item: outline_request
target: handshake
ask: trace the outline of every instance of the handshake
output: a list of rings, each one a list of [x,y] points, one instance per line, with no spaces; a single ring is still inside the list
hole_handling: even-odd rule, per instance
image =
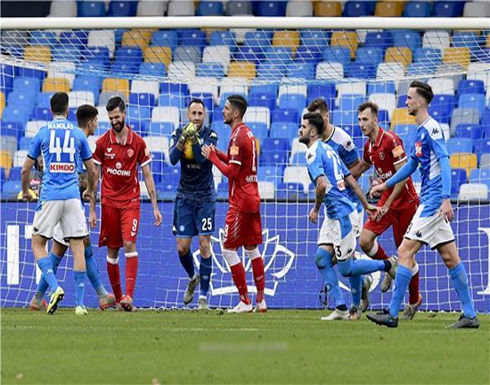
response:
[[[184,147],[187,140],[188,139],[190,139],[192,144],[194,144],[198,142],[197,128],[194,123],[190,122],[183,129],[183,131],[181,137],[180,136],[179,141]]]

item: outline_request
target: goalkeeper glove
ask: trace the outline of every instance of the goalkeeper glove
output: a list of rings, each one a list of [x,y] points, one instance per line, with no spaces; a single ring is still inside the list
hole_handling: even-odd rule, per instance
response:
[[[191,139],[191,143],[195,145],[198,141],[197,128],[192,122],[190,123],[188,123],[184,129],[184,131],[187,135],[188,138]]]

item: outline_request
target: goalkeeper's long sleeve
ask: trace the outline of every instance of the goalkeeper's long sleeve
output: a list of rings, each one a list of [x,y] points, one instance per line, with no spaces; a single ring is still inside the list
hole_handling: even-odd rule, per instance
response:
[[[222,161],[219,157],[219,156],[215,151],[211,151],[210,154],[209,159],[221,172],[224,175],[230,179],[235,179],[238,175],[240,168],[239,164],[233,163],[227,164]]]
[[[395,173],[396,174],[386,181],[388,188],[391,188],[398,183],[406,179],[416,170],[418,165],[416,160],[412,158],[410,158],[408,162],[400,169]]]
[[[174,165],[180,160],[182,153],[183,152],[179,150],[176,143],[170,148],[169,155],[171,164]]]

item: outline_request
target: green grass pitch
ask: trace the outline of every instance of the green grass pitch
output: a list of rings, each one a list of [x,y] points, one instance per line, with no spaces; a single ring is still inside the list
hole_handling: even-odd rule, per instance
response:
[[[53,317],[23,309],[1,309],[1,383],[6,384],[211,384],[217,383],[238,384],[258,383],[283,384],[489,384],[490,342],[490,315],[480,315],[481,327],[477,330],[449,330],[444,327],[458,319],[458,314],[439,313],[435,314],[419,313],[413,321],[400,323],[398,329],[389,329],[376,326],[363,316],[359,322],[324,322],[319,319],[326,311],[273,310],[266,314],[251,314],[229,315],[213,311],[206,313],[183,311],[141,311],[126,313],[91,309],[87,317],[76,317],[72,309],[61,309]]]

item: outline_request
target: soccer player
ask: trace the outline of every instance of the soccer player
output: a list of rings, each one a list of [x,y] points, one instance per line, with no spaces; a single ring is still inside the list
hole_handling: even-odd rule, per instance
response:
[[[336,308],[332,314],[343,312],[339,316],[331,317],[332,316],[322,317],[322,320],[347,319],[347,309],[338,285],[338,278],[330,276],[333,269],[325,269],[326,265],[331,267],[334,253],[338,263],[339,270],[344,277],[358,277],[359,282],[362,275],[382,270],[394,275],[396,268],[396,262],[393,258],[382,261],[360,259],[355,261],[353,257],[356,245],[356,233],[357,219],[356,204],[352,201],[346,188],[346,184],[352,189],[368,213],[372,214],[377,212],[377,208],[368,203],[359,185],[341,161],[334,149],[321,140],[324,129],[324,122],[321,115],[316,113],[306,113],[303,118],[299,133],[299,140],[307,146],[306,160],[309,175],[311,180],[316,186],[316,194],[315,205],[309,214],[309,221],[317,223],[320,207],[325,203],[326,218],[320,233],[318,244],[325,245],[320,254],[317,250],[316,262],[327,286],[333,294],[336,302]],[[356,315],[349,318],[355,320],[361,317]]]
[[[125,102],[117,96],[109,100],[106,107],[112,128],[97,140],[94,155],[94,163],[101,168],[102,176],[101,199],[101,226],[99,242],[99,246],[107,246],[107,270],[116,300],[122,310],[133,311],[133,302],[138,266],[138,253],[135,246],[140,220],[140,191],[137,166],[140,165],[151,202],[156,226],[161,225],[162,217],[157,205],[155,186],[150,167],[151,155],[143,139],[126,125],[126,113]],[[123,296],[120,280],[119,259],[119,251],[120,247],[124,247],[126,262],[126,295]],[[96,225],[95,199],[91,199],[89,222],[94,229]]]
[[[400,182],[393,188],[386,191],[377,204],[379,211],[375,219],[368,218],[363,228],[360,239],[360,247],[370,258],[383,260],[388,258],[383,248],[378,243],[376,238],[383,233],[390,227],[392,227],[395,244],[398,249],[403,239],[403,236],[418,207],[418,197],[410,177]],[[381,181],[385,181],[406,163],[407,159],[401,139],[393,132],[383,130],[378,124],[378,107],[375,103],[368,101],[358,106],[358,121],[363,134],[369,138],[365,141],[363,160],[360,168],[363,173],[373,165]],[[422,298],[419,292],[419,281],[418,264],[415,264],[409,289],[409,304],[404,308],[402,319],[412,320],[422,302]],[[391,284],[391,277],[386,275],[381,288],[382,292],[386,292]],[[370,276],[364,278],[370,281]],[[366,310],[368,303],[362,310]]]
[[[90,196],[96,191],[95,182],[95,169],[90,148],[86,137],[80,129],[67,120],[69,100],[68,95],[62,92],[57,92],[50,98],[50,104],[53,120],[39,130],[32,142],[21,172],[23,198],[29,202],[32,198],[29,189],[29,177],[31,169],[42,152],[45,168],[40,199],[34,218],[33,224],[32,247],[34,256],[44,279],[51,288],[52,293],[47,308],[47,313],[52,314],[57,310],[58,304],[64,297],[64,290],[59,286],[55,276],[52,261],[46,250],[47,241],[52,238],[55,226],[59,223],[65,240],[69,240],[74,259],[74,277],[76,293],[76,314],[85,314],[84,297],[84,281],[87,274],[85,261],[83,240],[88,234],[85,218],[81,203],[76,165],[76,157],[80,157],[87,170],[88,189],[85,196]]]
[[[228,309],[229,313],[266,312],[267,308],[264,296],[265,283],[264,264],[257,245],[262,244],[262,233],[260,211],[260,199],[257,178],[257,152],[255,138],[252,132],[243,122],[243,118],[247,109],[247,103],[244,97],[240,95],[229,95],[223,110],[224,122],[230,125],[232,130],[228,150],[226,154],[220,151],[214,146],[202,146],[202,153],[208,159],[229,179],[229,207],[226,218],[224,233],[223,255],[231,269],[233,279],[240,296],[240,302],[232,309]],[[248,296],[248,292],[245,269],[238,256],[237,250],[240,246],[244,247],[245,253],[251,260],[253,275],[257,290],[255,310]]]
[[[177,238],[177,250],[181,264],[190,278],[184,296],[184,304],[189,304],[193,299],[195,289],[200,282],[200,293],[198,305],[199,310],[208,310],[207,297],[212,269],[211,248],[210,241],[211,235],[214,231],[216,197],[212,170],[213,164],[201,154],[201,145],[216,145],[218,138],[216,133],[203,125],[205,114],[205,107],[202,100],[193,99],[188,106],[188,116],[190,123],[183,129],[178,129],[173,132],[170,150],[170,160],[173,165],[180,161],[181,167],[181,174],[174,208],[173,231]],[[195,273],[192,254],[190,248],[193,238],[198,235],[201,259],[199,273]]]
[[[401,245],[398,250],[399,265],[395,281],[395,287],[389,309],[377,314],[368,314],[368,318],[377,324],[392,327],[397,327],[400,306],[412,276],[415,265],[415,255],[424,243],[438,251],[449,272],[462,305],[463,312],[458,321],[449,327],[456,328],[478,328],[479,324],[474,307],[468,284],[467,274],[458,254],[454,236],[450,223],[454,218],[454,213],[450,203],[451,173],[448,154],[445,143],[444,135],[439,123],[428,114],[428,107],[434,95],[432,89],[428,84],[418,81],[413,81],[409,88],[406,102],[409,114],[414,116],[418,126],[415,146],[407,163],[393,176],[383,183],[372,187],[371,194],[377,195],[393,187],[407,178],[420,166],[422,185],[420,197],[420,204],[409,226]]]
[[[352,138],[341,128],[330,124],[330,115],[328,105],[324,99],[319,98],[312,101],[307,108],[308,112],[321,114],[324,122],[324,132],[321,138],[335,150],[346,167],[356,179],[360,176],[359,169],[361,163],[357,148]],[[367,278],[363,283],[357,275],[349,278],[351,289],[352,305],[348,313],[343,305],[331,314],[332,319],[346,320],[347,319],[358,319],[361,314],[360,309],[362,303],[369,299],[369,281]],[[338,279],[337,274],[333,268],[336,262],[335,255],[331,264],[316,266],[330,277],[331,281],[326,284],[327,288],[326,292],[332,297],[336,303],[342,303],[340,290],[335,289],[338,285]],[[362,206],[356,194],[347,186],[347,190],[350,198],[356,205],[357,218],[355,221],[356,237],[359,237],[362,224],[362,219],[363,215]],[[323,237],[320,235],[319,240],[317,262],[327,258],[327,246],[323,244]],[[326,217],[322,226],[321,234],[326,232]],[[334,287],[333,291],[328,293],[328,288]]]
[[[108,293],[101,282],[100,275],[93,253],[90,237],[87,236],[84,240],[85,253],[84,253],[86,265],[87,275],[91,283],[97,294],[99,306],[102,310],[115,305],[115,298],[113,294]],[[76,113],[78,126],[81,128],[86,138],[94,134],[98,124],[98,110],[94,107],[88,104],[79,106]],[[65,240],[60,224],[57,224],[54,230],[52,248],[49,254],[53,267],[53,271],[55,276],[59,265],[66,252],[69,245]],[[43,297],[48,287],[48,283],[42,278],[41,278],[30,304],[30,310],[42,310],[46,304]],[[87,187],[87,175],[80,158],[76,156],[80,193],[80,197]]]

